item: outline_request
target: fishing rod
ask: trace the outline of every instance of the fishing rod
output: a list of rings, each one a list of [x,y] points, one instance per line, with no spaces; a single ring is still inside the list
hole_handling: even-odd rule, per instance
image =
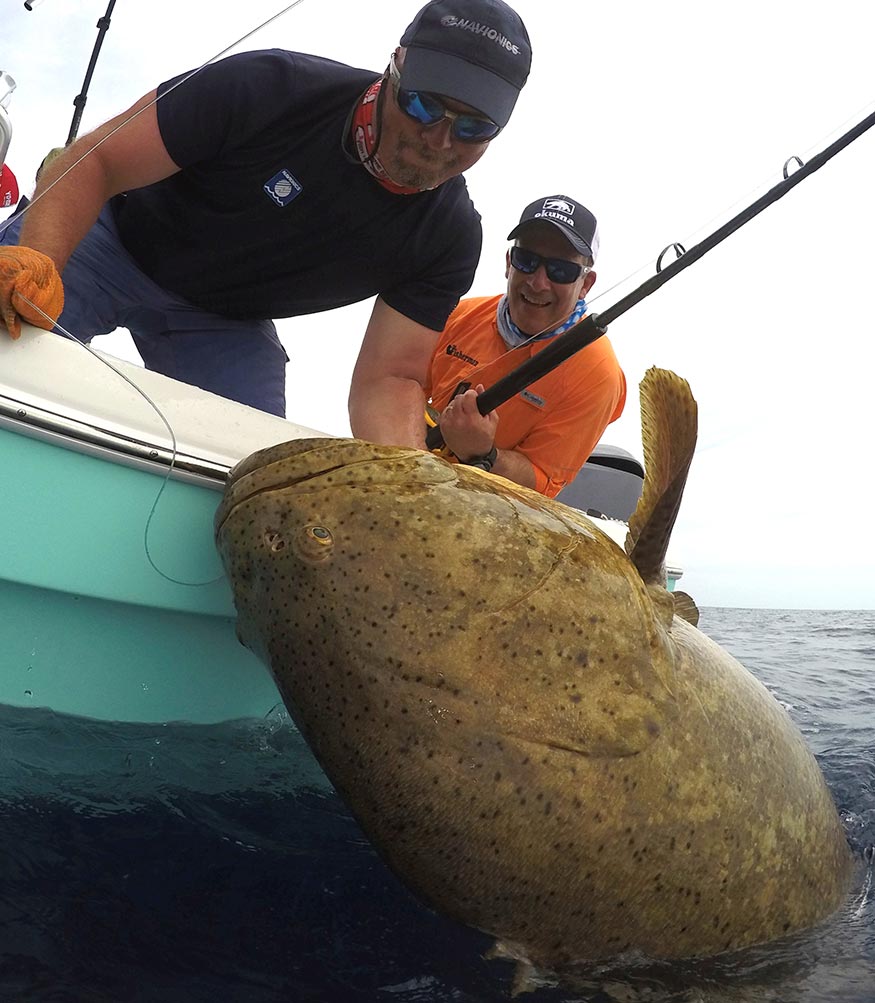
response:
[[[487,414],[554,369],[571,356],[596,340],[606,332],[608,325],[704,255],[809,176],[875,124],[874,111],[804,164],[796,155],[785,162],[782,179],[779,183],[689,250],[676,242],[667,246],[657,260],[656,273],[612,306],[600,313],[588,315],[565,333],[558,336],[543,350],[530,358],[478,395],[477,408],[481,415]],[[436,450],[445,444],[438,424],[427,429],[426,442],[428,449]],[[673,248],[678,256],[663,269],[662,262],[666,252]],[[791,173],[788,166],[793,160],[800,166]],[[467,389],[464,383],[459,388]]]
[[[74,99],[74,112],[68,136],[65,145],[69,147],[76,138],[81,121],[83,110],[87,100],[87,93],[104,38],[110,26],[112,12],[117,0],[109,0],[108,6],[105,13],[97,22],[98,36],[92,51],[81,91]],[[25,0],[24,6],[30,12],[43,1],[41,0]]]
[[[105,36],[110,27],[111,17],[116,0],[110,0],[103,16],[97,21],[98,35],[94,45],[83,83],[82,91],[74,99],[74,113],[65,146],[69,146],[76,138],[81,120],[84,107],[87,100],[87,93],[91,79],[102,45]]]

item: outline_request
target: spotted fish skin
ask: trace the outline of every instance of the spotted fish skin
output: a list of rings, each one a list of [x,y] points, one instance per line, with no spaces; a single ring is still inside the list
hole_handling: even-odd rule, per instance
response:
[[[391,867],[428,903],[460,921],[490,933],[538,965],[555,968],[580,960],[607,959],[632,949],[657,958],[704,956],[757,943],[812,925],[836,909],[850,885],[853,863],[833,802],[815,761],[785,711],[741,665],[689,623],[672,615],[667,593],[580,513],[504,480],[426,453],[346,440],[297,440],[255,454],[234,470],[216,518],[217,544],[234,591],[240,638],[270,666],[287,707],[331,780]],[[660,563],[660,545],[648,542],[647,513],[633,523],[642,564],[652,571]],[[677,509],[658,490],[649,492],[661,533]]]

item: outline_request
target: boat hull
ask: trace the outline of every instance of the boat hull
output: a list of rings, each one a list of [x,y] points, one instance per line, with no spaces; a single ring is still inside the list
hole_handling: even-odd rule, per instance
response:
[[[166,473],[138,469],[0,428],[0,455],[5,473],[0,508],[4,543],[0,581],[0,645],[4,665],[0,677],[0,704],[49,707],[56,711],[111,720],[154,722],[178,720],[205,723],[267,714],[280,700],[270,676],[258,660],[236,640],[234,603],[212,542],[212,517],[221,495],[210,487],[167,479]]]

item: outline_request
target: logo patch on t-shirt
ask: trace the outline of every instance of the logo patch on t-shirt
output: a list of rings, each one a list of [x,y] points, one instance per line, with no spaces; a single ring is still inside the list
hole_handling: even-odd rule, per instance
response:
[[[545,399],[525,389],[520,393],[520,397],[530,403],[540,408],[545,407]]]
[[[291,173],[283,169],[264,184],[263,189],[274,202],[281,207],[286,206],[298,196],[303,191],[303,187]]]
[[[477,360],[466,354],[454,344],[449,344],[446,349],[446,354],[449,356],[455,357],[473,366],[477,366],[479,364]]]

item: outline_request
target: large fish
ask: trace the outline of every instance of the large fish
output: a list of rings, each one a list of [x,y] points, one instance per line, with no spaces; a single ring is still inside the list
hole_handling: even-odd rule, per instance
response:
[[[657,959],[709,955],[772,939],[816,923],[837,908],[851,883],[852,859],[837,812],[818,766],[782,706],[737,661],[676,613],[661,570],[696,439],[696,407],[687,385],[672,373],[651,369],[641,384],[646,487],[630,525],[629,557],[581,513],[489,474],[417,450],[382,447],[355,440],[314,439],[291,442],[256,453],[235,468],[216,518],[218,546],[234,590],[240,639],[270,666],[288,709],[332,782],[390,865],[428,904],[495,937],[508,953],[548,968],[637,950]]]

